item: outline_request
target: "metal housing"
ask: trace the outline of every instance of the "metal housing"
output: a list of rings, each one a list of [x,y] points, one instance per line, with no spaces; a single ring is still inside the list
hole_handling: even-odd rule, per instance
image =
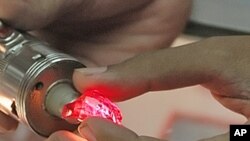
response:
[[[52,133],[58,130],[73,130],[77,127],[60,118],[55,116],[47,111],[47,108],[54,108],[45,106],[46,97],[48,92],[59,83],[64,83],[73,88],[72,83],[72,75],[75,68],[85,67],[78,60],[68,55],[59,52],[50,48],[48,44],[44,43],[25,33],[22,33],[4,26],[0,21],[0,45],[0,110],[11,116],[19,121],[28,125],[38,134],[44,136],[48,136]]]

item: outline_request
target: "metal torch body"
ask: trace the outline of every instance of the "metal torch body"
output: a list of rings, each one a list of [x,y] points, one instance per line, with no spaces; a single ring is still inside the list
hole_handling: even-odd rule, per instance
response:
[[[58,130],[74,130],[77,126],[68,123],[68,122],[49,113],[45,103],[49,91],[55,86],[59,84],[65,84],[71,87],[72,85],[72,75],[75,68],[85,67],[78,60],[70,56],[50,48],[48,44],[40,41],[29,35],[4,26],[0,20],[0,110],[32,128],[37,133],[43,136],[48,136],[52,133]],[[72,97],[63,101],[66,103],[73,99]],[[75,94],[70,94],[77,97],[77,91]]]

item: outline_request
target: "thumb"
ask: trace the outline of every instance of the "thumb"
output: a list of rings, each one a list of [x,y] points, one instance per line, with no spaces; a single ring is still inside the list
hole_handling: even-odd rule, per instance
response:
[[[84,121],[79,127],[78,130],[81,136],[82,136],[85,138],[89,141],[160,141],[162,140],[150,137],[143,136],[139,136],[131,130],[119,125],[113,123],[113,122],[103,119],[93,117],[95,118],[89,118]]]
[[[196,43],[180,47],[163,49],[152,52],[148,52],[137,56],[119,64],[113,65],[106,68],[89,68],[79,69],[75,71],[73,78],[76,88],[81,91],[85,89],[92,88],[103,90],[105,95],[111,99],[117,101],[128,99],[149,91],[166,90],[199,84],[206,83],[218,75],[219,71],[225,67],[226,54],[224,50],[214,46],[209,46],[211,41],[209,39],[201,42]],[[206,44],[208,47],[204,47]]]

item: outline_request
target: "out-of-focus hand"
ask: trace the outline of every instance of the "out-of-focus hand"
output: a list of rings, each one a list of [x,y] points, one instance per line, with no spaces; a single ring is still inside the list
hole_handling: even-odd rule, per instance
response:
[[[146,136],[141,136],[136,134],[136,133],[125,127],[117,125],[108,120],[97,118],[88,118],[79,126],[78,131],[78,135],[66,131],[62,131],[56,132],[49,137],[46,141],[165,141],[167,140],[163,140]],[[214,137],[200,140],[198,141],[229,141],[229,134],[227,133],[225,134],[219,135]],[[249,120],[246,124],[250,124]]]
[[[78,135],[77,135],[74,133],[67,131],[58,131],[54,133],[50,136],[50,137],[43,141],[88,141],[88,140]]]
[[[108,65],[120,62],[141,52],[145,51],[169,46],[174,39],[181,31],[184,26],[189,14],[191,0],[116,0],[35,0],[0,0],[0,19],[9,25],[18,29],[30,31],[34,35],[43,40],[49,42],[51,46],[77,57],[82,58],[85,65]],[[7,129],[11,129],[17,126],[16,122],[1,113],[0,114],[0,128]]]
[[[160,48],[169,46],[177,35],[180,33],[184,26],[189,14],[191,0],[125,0],[107,0],[103,1],[99,0],[75,0],[71,1],[67,0],[20,0],[16,1],[0,0],[0,18],[10,25],[19,29],[26,30],[31,30],[34,35],[48,42],[54,47],[73,55],[82,57],[88,66],[89,61],[90,63],[96,65],[108,65],[119,62],[133,56],[138,53],[148,50]]]
[[[110,121],[104,119],[96,118],[90,118],[86,120],[79,126],[78,131],[80,135],[78,136],[72,133],[61,131],[55,133],[50,136],[46,141],[164,141],[162,140],[145,136],[140,136],[125,127],[116,125]]]

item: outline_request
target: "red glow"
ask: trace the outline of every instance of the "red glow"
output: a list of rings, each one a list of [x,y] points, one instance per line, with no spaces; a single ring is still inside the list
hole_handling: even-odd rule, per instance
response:
[[[84,94],[74,101],[65,105],[63,108],[62,113],[62,118],[74,123],[76,122],[78,123],[84,120],[85,118],[90,117],[101,117],[113,121],[114,123],[121,124],[122,118],[121,112],[120,111],[118,107],[108,99],[102,96],[100,92],[96,90],[90,90],[92,91],[88,91],[84,92]]]
[[[0,38],[5,38],[9,36],[12,32],[12,30],[10,28],[4,27],[2,29],[0,24]]]

